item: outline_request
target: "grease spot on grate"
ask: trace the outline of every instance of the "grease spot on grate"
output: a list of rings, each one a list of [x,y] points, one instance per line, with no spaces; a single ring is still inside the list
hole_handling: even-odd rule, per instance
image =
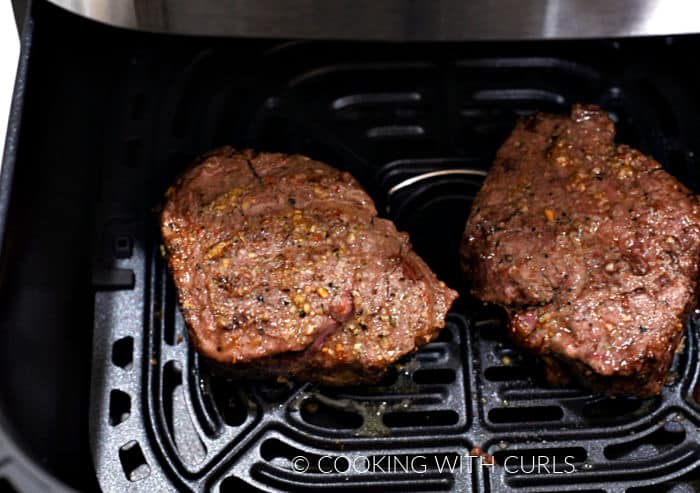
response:
[[[361,427],[364,421],[361,415],[356,412],[345,410],[330,406],[312,398],[304,402],[301,408],[301,417],[307,422],[316,426],[335,429],[357,429]]]

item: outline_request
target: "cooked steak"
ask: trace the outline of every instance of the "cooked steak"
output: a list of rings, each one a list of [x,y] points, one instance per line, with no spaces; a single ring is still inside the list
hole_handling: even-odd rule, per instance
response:
[[[614,144],[615,127],[605,112],[594,106],[575,105],[570,117],[540,114],[521,120],[501,147],[485,183],[474,202],[463,239],[461,254],[463,267],[472,283],[472,293],[483,300],[506,306],[510,320],[510,333],[516,343],[545,357],[551,374],[562,374],[563,369],[597,391],[613,394],[648,396],[660,393],[673,354],[682,338],[685,316],[695,303],[700,251],[700,210],[698,198],[663,169],[658,162],[627,146]]]
[[[235,151],[227,146],[208,155],[178,179],[167,192],[161,219],[161,229],[182,312],[197,351],[217,364],[213,367],[249,376],[286,376],[333,385],[377,381],[393,362],[435,338],[444,325],[446,314],[457,294],[438,280],[428,267],[411,249],[408,237],[387,220],[378,218],[373,202],[351,175],[303,156]]]

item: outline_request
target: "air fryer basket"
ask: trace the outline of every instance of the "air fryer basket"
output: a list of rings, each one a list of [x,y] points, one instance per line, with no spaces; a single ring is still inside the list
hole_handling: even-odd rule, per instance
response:
[[[315,491],[325,487],[353,491],[691,491],[700,485],[700,407],[696,402],[698,325],[692,321],[661,396],[646,400],[602,397],[574,387],[548,387],[535,359],[514,348],[505,337],[503,312],[470,298],[459,271],[457,249],[470,204],[498,147],[518,117],[536,111],[565,112],[577,101],[600,103],[617,122],[619,139],[656,157],[673,174],[697,192],[698,75],[693,63],[700,37],[547,43],[401,44],[302,42],[193,38],[126,32],[82,20],[38,2],[27,31],[26,78],[18,86],[25,105],[16,105],[1,186],[11,188],[4,226],[0,319],[7,341],[0,349],[1,392],[6,433],[55,477],[79,489],[114,491]],[[415,249],[447,283],[462,293],[439,340],[402,362],[396,374],[377,387],[326,388],[308,384],[233,382],[210,375],[191,348],[160,249],[156,211],[166,187],[199,153],[226,144],[263,150],[306,154],[352,172],[373,196],[382,214],[410,233]],[[474,457],[453,472],[435,465],[474,454],[476,446],[496,459],[493,467]],[[576,467],[572,473],[529,472],[540,456]],[[418,468],[389,467],[380,458],[420,459]],[[376,461],[371,471],[347,466],[358,456]],[[341,460],[334,472],[318,470],[319,457]],[[296,471],[292,460],[301,455],[310,461],[309,471]],[[515,457],[520,469],[511,473],[502,466],[507,457]]]

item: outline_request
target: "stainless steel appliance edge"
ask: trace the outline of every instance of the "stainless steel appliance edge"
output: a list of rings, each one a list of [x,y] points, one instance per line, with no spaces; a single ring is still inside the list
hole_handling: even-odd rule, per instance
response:
[[[119,27],[147,31],[183,34],[246,37],[319,39],[352,39],[394,41],[442,41],[594,38],[681,34],[700,32],[700,2],[692,0],[502,0],[497,2],[486,0],[465,2],[451,0],[196,0],[47,0],[81,16]]]

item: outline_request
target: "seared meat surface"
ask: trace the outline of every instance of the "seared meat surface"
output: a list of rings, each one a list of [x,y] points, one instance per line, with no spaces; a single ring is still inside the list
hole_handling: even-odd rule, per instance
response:
[[[510,316],[510,334],[517,344],[543,356],[551,374],[572,375],[595,390],[613,394],[648,396],[660,393],[672,357],[681,339],[687,313],[695,306],[700,248],[700,209],[698,199],[654,160],[627,146],[614,144],[615,127],[607,114],[596,106],[575,105],[570,116],[540,114],[521,120],[501,147],[483,187],[474,201],[463,239],[461,256],[464,269],[471,281],[472,293],[483,300],[505,306]]]
[[[354,178],[327,165],[299,155],[268,154],[222,148],[204,157],[168,190],[161,218],[161,229],[170,269],[178,292],[180,306],[196,349],[219,369],[249,376],[284,376],[336,385],[376,381],[395,360],[434,339],[445,322],[446,314],[457,294],[445,286],[411,249],[407,234],[398,232],[392,222],[378,217],[373,202]]]

